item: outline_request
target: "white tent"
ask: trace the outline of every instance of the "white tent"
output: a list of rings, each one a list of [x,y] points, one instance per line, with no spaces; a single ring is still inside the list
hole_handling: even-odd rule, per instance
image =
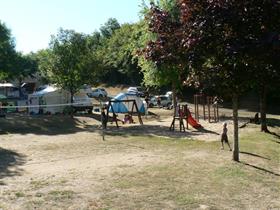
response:
[[[32,94],[28,95],[28,104],[32,106],[33,105],[47,105],[39,108],[35,107],[29,109],[29,113],[31,113],[38,114],[41,110],[42,112],[43,113],[49,113],[53,114],[58,113],[62,113],[65,107],[65,104],[70,103],[70,96],[69,92],[61,89],[59,89],[53,86],[46,86],[45,88]]]

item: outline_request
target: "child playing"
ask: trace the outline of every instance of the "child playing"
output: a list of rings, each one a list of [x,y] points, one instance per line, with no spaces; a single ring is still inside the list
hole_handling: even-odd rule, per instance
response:
[[[129,124],[133,123],[133,119],[131,115],[127,114],[126,114],[123,120],[123,124],[129,123]]]
[[[223,131],[221,135],[221,141],[222,145],[221,149],[224,149],[224,142],[227,143],[230,149],[231,152],[232,150],[228,140],[227,131],[227,123],[225,123],[227,122],[223,123]]]

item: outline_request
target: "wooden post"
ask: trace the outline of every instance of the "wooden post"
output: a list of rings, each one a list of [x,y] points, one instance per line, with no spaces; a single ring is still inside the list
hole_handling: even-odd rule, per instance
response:
[[[214,122],[216,122],[216,104],[215,106],[212,102],[212,104],[214,111]]]
[[[217,102],[217,122],[219,122],[219,106]]]
[[[210,110],[211,112],[210,105],[210,97],[207,97],[207,101],[208,111],[208,118],[209,124],[211,121],[211,115]]]
[[[197,120],[199,123],[199,95],[198,97],[197,110]]]
[[[187,129],[189,129],[188,116],[189,118],[188,108],[186,104],[184,107],[184,111],[186,119],[186,125]]]
[[[194,95],[194,114],[195,120],[197,118],[196,111],[196,95]]]
[[[136,110],[138,114],[138,118],[141,125],[143,125],[143,123],[139,110],[137,105],[134,99],[133,103],[135,106]]]
[[[204,94],[202,99],[203,103],[203,112],[204,120],[206,120],[206,116],[204,115],[206,115],[205,110],[205,97]]]
[[[199,117],[198,112],[198,95],[196,95],[196,117],[194,117],[198,120]]]
[[[113,108],[111,101],[109,101],[109,104],[107,108],[107,121],[109,118],[109,112],[110,106],[112,109],[113,117],[113,121],[114,119],[117,127],[118,128],[119,128],[118,121],[117,123],[116,115]]]
[[[174,131],[175,129],[175,117],[173,117],[173,120],[171,124],[169,129],[170,131]]]

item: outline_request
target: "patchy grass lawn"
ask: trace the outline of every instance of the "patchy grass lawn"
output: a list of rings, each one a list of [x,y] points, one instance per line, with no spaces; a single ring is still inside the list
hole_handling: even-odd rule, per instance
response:
[[[53,118],[61,123],[57,127],[51,126],[52,133],[48,133],[40,123],[34,120],[31,122],[41,130],[31,133],[19,130],[14,127],[8,133],[0,135],[0,209],[118,209],[280,209],[280,155],[279,138],[258,131],[258,127],[249,124],[248,132],[241,132],[240,145],[240,163],[231,161],[232,153],[227,150],[220,150],[220,142],[216,141],[200,141],[189,138],[174,138],[145,135],[147,127],[142,130],[142,136],[138,128],[137,135],[124,134],[123,129],[119,132],[115,130],[106,133],[104,142],[96,126],[91,127],[82,119],[77,119],[72,124],[67,117],[65,122],[58,118]],[[48,117],[46,121],[48,125],[53,123]],[[277,124],[273,131],[279,131]],[[63,130],[64,125],[66,131],[73,131],[69,133]]]

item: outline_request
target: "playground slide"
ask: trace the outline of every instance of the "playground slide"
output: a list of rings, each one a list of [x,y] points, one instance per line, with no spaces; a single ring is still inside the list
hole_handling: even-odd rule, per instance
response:
[[[190,113],[189,114],[187,120],[189,124],[193,127],[197,129],[200,128],[202,128],[202,126],[192,117]]]

